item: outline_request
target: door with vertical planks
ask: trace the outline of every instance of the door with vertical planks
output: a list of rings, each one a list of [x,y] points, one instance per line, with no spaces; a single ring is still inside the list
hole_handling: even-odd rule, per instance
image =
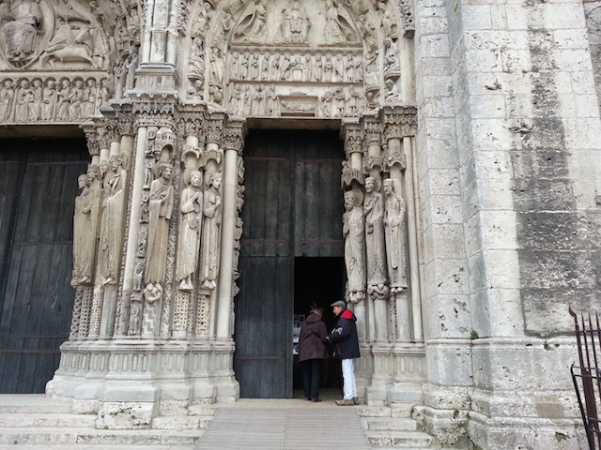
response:
[[[288,398],[292,396],[292,327],[294,300],[294,256],[343,256],[341,215],[343,206],[340,185],[341,162],[343,158],[342,146],[336,132],[326,131],[253,130],[248,136],[244,153],[245,177],[245,203],[242,210],[243,228],[238,283],[240,291],[235,300],[235,342],[234,369],[240,385],[240,396],[248,398]]]
[[[86,172],[88,156],[84,139],[1,139],[0,147],[0,393],[42,393],[58,366],[60,356],[59,345],[68,338],[74,294],[70,284],[72,265],[72,231],[74,199],[78,195],[77,176]]]

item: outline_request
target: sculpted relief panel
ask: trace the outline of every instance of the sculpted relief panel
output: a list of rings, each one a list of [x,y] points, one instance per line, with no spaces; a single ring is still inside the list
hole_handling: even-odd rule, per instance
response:
[[[258,0],[247,2],[234,0],[216,4],[202,2],[191,12],[189,50],[184,70],[188,80],[185,89],[188,101],[205,101],[226,109],[232,115],[242,117],[280,117],[284,116],[329,117],[356,117],[361,110],[378,108],[385,102],[400,101],[399,80],[401,73],[399,47],[398,20],[394,18],[395,5],[391,2],[377,2],[358,0],[280,0],[276,1]]]
[[[86,118],[99,115],[99,109],[107,106],[111,97],[121,98],[124,89],[133,87],[133,75],[137,61],[135,57],[139,43],[141,23],[137,4],[125,7],[120,3],[104,0],[87,2],[80,0],[0,0],[0,119],[5,123],[42,122],[49,123],[80,123]]]

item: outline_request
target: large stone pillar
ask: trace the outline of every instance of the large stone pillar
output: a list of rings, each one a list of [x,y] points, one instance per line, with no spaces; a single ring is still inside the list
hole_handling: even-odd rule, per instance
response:
[[[224,169],[223,184],[224,188],[223,199],[223,224],[221,238],[221,259],[219,277],[217,311],[217,317],[216,338],[221,339],[231,339],[233,332],[230,326],[233,309],[233,281],[234,269],[233,265],[236,219],[237,211],[236,204],[238,181],[238,159],[243,147],[243,136],[241,124],[231,125],[224,130]]]

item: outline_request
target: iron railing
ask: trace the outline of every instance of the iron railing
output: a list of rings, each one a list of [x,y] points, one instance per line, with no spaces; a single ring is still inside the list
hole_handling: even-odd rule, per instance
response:
[[[578,315],[570,307],[569,311],[573,318],[579,358],[579,365],[574,364],[570,367],[575,390],[586,432],[589,444],[590,450],[601,450],[601,436],[599,414],[601,407],[601,331],[599,313]]]

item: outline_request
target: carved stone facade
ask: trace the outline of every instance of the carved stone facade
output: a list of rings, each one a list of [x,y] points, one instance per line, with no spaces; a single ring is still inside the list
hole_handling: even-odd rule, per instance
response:
[[[550,5],[394,0],[128,0],[16,0],[0,3],[0,127],[81,125],[91,155],[87,172],[80,177],[74,215],[74,312],[69,338],[61,347],[61,363],[46,392],[72,401],[77,411],[98,413],[97,426],[105,428],[149,427],[153,416],[185,414],[193,404],[237,400],[240,391],[233,368],[233,316],[244,201],[244,139],[248,125],[339,128],[346,155],[340,169],[345,205],[343,221],[347,283],[346,298],[357,316],[363,356],[356,366],[361,398],[374,405],[410,404],[421,426],[442,444],[497,449],[509,442],[525,446],[545,442],[551,448],[578,449],[577,417],[565,361],[573,361],[566,297],[583,308],[599,294],[598,238],[601,173],[597,165],[601,127],[594,75],[599,79],[598,64],[592,65],[584,32],[586,10],[591,41],[598,47],[596,2],[549,2],[563,11],[555,14]],[[566,369],[559,381],[538,369],[547,367]],[[125,402],[137,411],[134,415],[117,407]],[[582,242],[571,242],[582,231]]]

